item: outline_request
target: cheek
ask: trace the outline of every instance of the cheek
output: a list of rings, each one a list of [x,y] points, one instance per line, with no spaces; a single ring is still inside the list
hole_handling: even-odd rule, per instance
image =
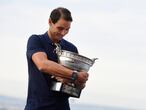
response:
[[[56,29],[54,29],[51,31],[55,34],[58,33]]]

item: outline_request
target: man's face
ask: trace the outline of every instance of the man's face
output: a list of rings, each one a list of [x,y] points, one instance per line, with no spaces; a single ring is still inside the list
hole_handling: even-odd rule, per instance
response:
[[[54,22],[53,24],[51,20],[49,21],[50,27],[49,31],[50,31],[51,36],[50,36],[53,41],[56,42],[60,41],[69,31],[71,25],[71,21],[67,21],[63,19],[59,19],[54,25]]]

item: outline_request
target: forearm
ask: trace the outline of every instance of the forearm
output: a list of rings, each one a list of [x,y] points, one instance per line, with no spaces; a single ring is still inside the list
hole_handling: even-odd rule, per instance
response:
[[[48,60],[47,60],[43,62],[43,65],[41,69],[39,70],[47,74],[50,74],[54,76],[65,78],[70,79],[72,75],[73,70],[71,70],[55,62]]]
[[[73,70],[67,68],[55,62],[48,59],[46,53],[42,52],[38,52],[34,54],[33,53],[32,59],[34,63],[40,71],[45,73],[48,74],[52,75],[56,77],[60,77],[68,79],[71,79],[72,78]],[[85,72],[79,72],[78,76],[77,77],[77,81],[83,83],[85,83],[86,82],[88,78],[88,74]]]
[[[74,83],[76,87],[81,88],[79,89],[83,89],[85,86],[85,84],[87,80],[83,80],[83,81],[79,79],[79,78],[81,74],[79,72],[78,77],[78,79],[74,82],[72,82],[71,78],[72,76],[73,70],[71,70],[55,62],[51,61],[47,60],[49,61],[45,61],[44,64],[45,65],[43,69],[41,71],[45,73],[48,73],[56,77],[57,80],[63,83],[69,83],[67,84],[71,83]]]

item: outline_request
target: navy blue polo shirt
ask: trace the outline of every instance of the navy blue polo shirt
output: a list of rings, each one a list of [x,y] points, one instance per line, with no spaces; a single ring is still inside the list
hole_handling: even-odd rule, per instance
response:
[[[52,76],[47,73],[40,72],[32,60],[32,55],[37,52],[45,52],[47,55],[48,59],[54,61],[54,62],[58,62],[56,53],[54,52],[55,46],[49,37],[47,31],[45,34],[41,35],[33,35],[28,39],[27,48],[27,56],[28,68],[29,78],[28,82],[29,82],[28,86],[28,90],[27,103],[25,107],[25,110],[70,110],[68,99],[69,97],[68,95],[63,93],[57,92],[50,90],[50,86],[52,81],[51,77]],[[78,53],[78,51],[76,47],[71,43],[63,39],[58,43],[60,44],[62,49]]]

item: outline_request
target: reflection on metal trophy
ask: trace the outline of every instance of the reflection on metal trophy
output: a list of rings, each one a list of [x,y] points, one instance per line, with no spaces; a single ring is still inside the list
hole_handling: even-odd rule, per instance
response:
[[[73,52],[68,51],[64,50],[62,50],[59,44],[55,44],[56,46],[56,55],[57,53],[59,63],[64,66],[73,70],[75,70],[79,72],[79,71],[83,71],[83,70],[87,72],[89,71],[89,69],[94,63],[97,58],[91,59],[90,59],[86,57]],[[52,85],[51,90],[56,91],[58,91],[68,94],[69,96],[79,98],[81,93],[81,89],[77,87],[76,87],[74,83],[71,83],[65,84],[61,82],[55,80],[55,81],[52,82]]]

